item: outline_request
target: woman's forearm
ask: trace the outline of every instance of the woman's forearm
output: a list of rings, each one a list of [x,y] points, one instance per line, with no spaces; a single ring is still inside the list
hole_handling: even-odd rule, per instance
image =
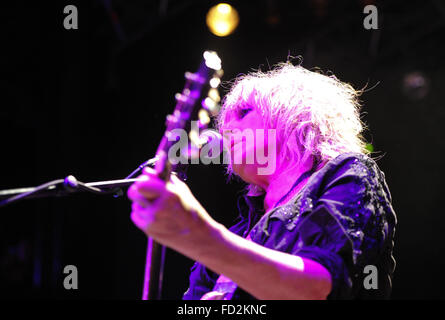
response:
[[[331,277],[328,271],[321,265],[311,260],[269,249],[234,234],[220,225],[212,225],[212,229],[202,241],[201,245],[191,248],[182,253],[200,262],[210,269],[219,274],[223,274],[236,283],[243,289],[258,299],[326,299],[331,289]]]
[[[129,190],[129,197],[133,200],[132,209],[132,219],[145,233],[156,241],[173,249],[203,264],[218,274],[222,274],[235,282],[240,287],[255,297],[261,299],[325,299],[331,290],[331,280],[329,272],[321,265],[313,261],[296,256],[269,249],[234,234],[213,219],[199,203],[185,184],[175,179],[167,185],[157,177],[155,172],[146,171],[147,179],[132,186]]]

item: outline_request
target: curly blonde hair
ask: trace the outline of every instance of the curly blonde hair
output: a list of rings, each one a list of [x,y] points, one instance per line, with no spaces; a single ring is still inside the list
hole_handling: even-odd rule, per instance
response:
[[[216,127],[221,132],[229,113],[248,106],[256,108],[263,117],[266,128],[276,129],[277,144],[281,146],[279,158],[284,159],[290,163],[297,164],[311,158],[319,164],[326,162],[345,152],[369,153],[362,135],[365,126],[360,117],[360,104],[358,98],[362,91],[356,90],[349,84],[340,81],[333,75],[322,74],[319,70],[315,71],[308,70],[299,65],[294,66],[290,61],[278,65],[268,72],[259,71],[240,76],[235,80],[229,92],[224,98],[222,107],[217,119]],[[292,144],[290,139],[295,139]],[[231,169],[229,164],[229,173]]]

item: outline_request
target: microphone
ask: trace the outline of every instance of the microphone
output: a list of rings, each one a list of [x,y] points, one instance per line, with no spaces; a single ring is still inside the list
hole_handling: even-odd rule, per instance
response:
[[[147,166],[153,167],[156,163],[158,161],[158,157],[156,155],[155,157],[148,160],[144,162],[140,165],[129,175],[124,179],[130,179],[132,178],[145,168]]]

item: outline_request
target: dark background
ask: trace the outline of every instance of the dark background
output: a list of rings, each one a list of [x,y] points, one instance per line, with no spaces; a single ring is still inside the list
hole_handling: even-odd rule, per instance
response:
[[[444,217],[440,206],[442,186],[444,95],[443,83],[445,47],[445,5],[441,0],[405,1],[342,1],[316,0],[294,1],[230,1],[240,12],[240,24],[235,33],[223,39],[212,35],[205,25],[205,13],[216,1],[152,1],[132,0],[98,1],[3,1],[1,13],[0,88],[0,120],[1,154],[0,189],[39,185],[47,181],[72,174],[82,181],[95,181],[123,178],[142,162],[153,156],[164,129],[164,118],[175,107],[174,94],[182,90],[185,71],[195,71],[204,49],[216,50],[222,58],[226,81],[255,69],[268,70],[270,65],[286,60],[288,56],[302,56],[305,68],[319,67],[358,88],[374,88],[363,94],[363,120],[370,126],[366,138],[373,144],[380,168],[385,172],[398,218],[394,255],[397,261],[392,298],[397,299],[443,298],[444,276]],[[142,288],[146,238],[129,220],[130,202],[125,198],[80,194],[71,197],[28,200],[0,209],[0,291],[2,296],[17,298],[118,298],[139,299]],[[236,181],[228,183],[222,166],[193,165],[188,169],[188,183],[195,195],[216,220],[229,226],[237,216],[235,199],[244,185]],[[168,251],[164,291],[164,299],[179,299],[187,287],[191,261],[174,252]],[[63,290],[63,267],[70,264],[77,266],[79,273],[79,290]],[[63,7],[69,4],[77,5],[79,13],[79,30],[63,29]],[[364,30],[364,4],[376,4],[379,11],[379,30]],[[110,3],[116,19],[104,8]]]

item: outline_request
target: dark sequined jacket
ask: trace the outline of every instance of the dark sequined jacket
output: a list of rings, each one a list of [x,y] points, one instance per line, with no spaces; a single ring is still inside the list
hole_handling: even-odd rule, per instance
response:
[[[264,214],[263,207],[263,197],[252,197],[244,196],[239,199],[238,204],[240,213],[239,220],[230,230],[244,238],[250,232],[251,239],[262,246],[313,260],[321,264],[330,272],[332,279],[332,289],[327,299],[386,299],[390,297],[392,276],[395,268],[395,261],[392,255],[396,218],[391,202],[391,196],[383,173],[374,161],[365,155],[354,153],[349,153],[341,155],[327,163],[323,168],[312,175],[306,184],[292,200]],[[183,300],[198,300],[206,293],[212,290],[219,275],[212,272],[199,263],[194,263],[190,277],[190,286],[183,296]],[[369,265],[375,266],[378,277],[377,289],[364,283],[373,280],[368,277],[369,269],[364,268]],[[237,287],[232,299],[254,299],[251,295]]]

